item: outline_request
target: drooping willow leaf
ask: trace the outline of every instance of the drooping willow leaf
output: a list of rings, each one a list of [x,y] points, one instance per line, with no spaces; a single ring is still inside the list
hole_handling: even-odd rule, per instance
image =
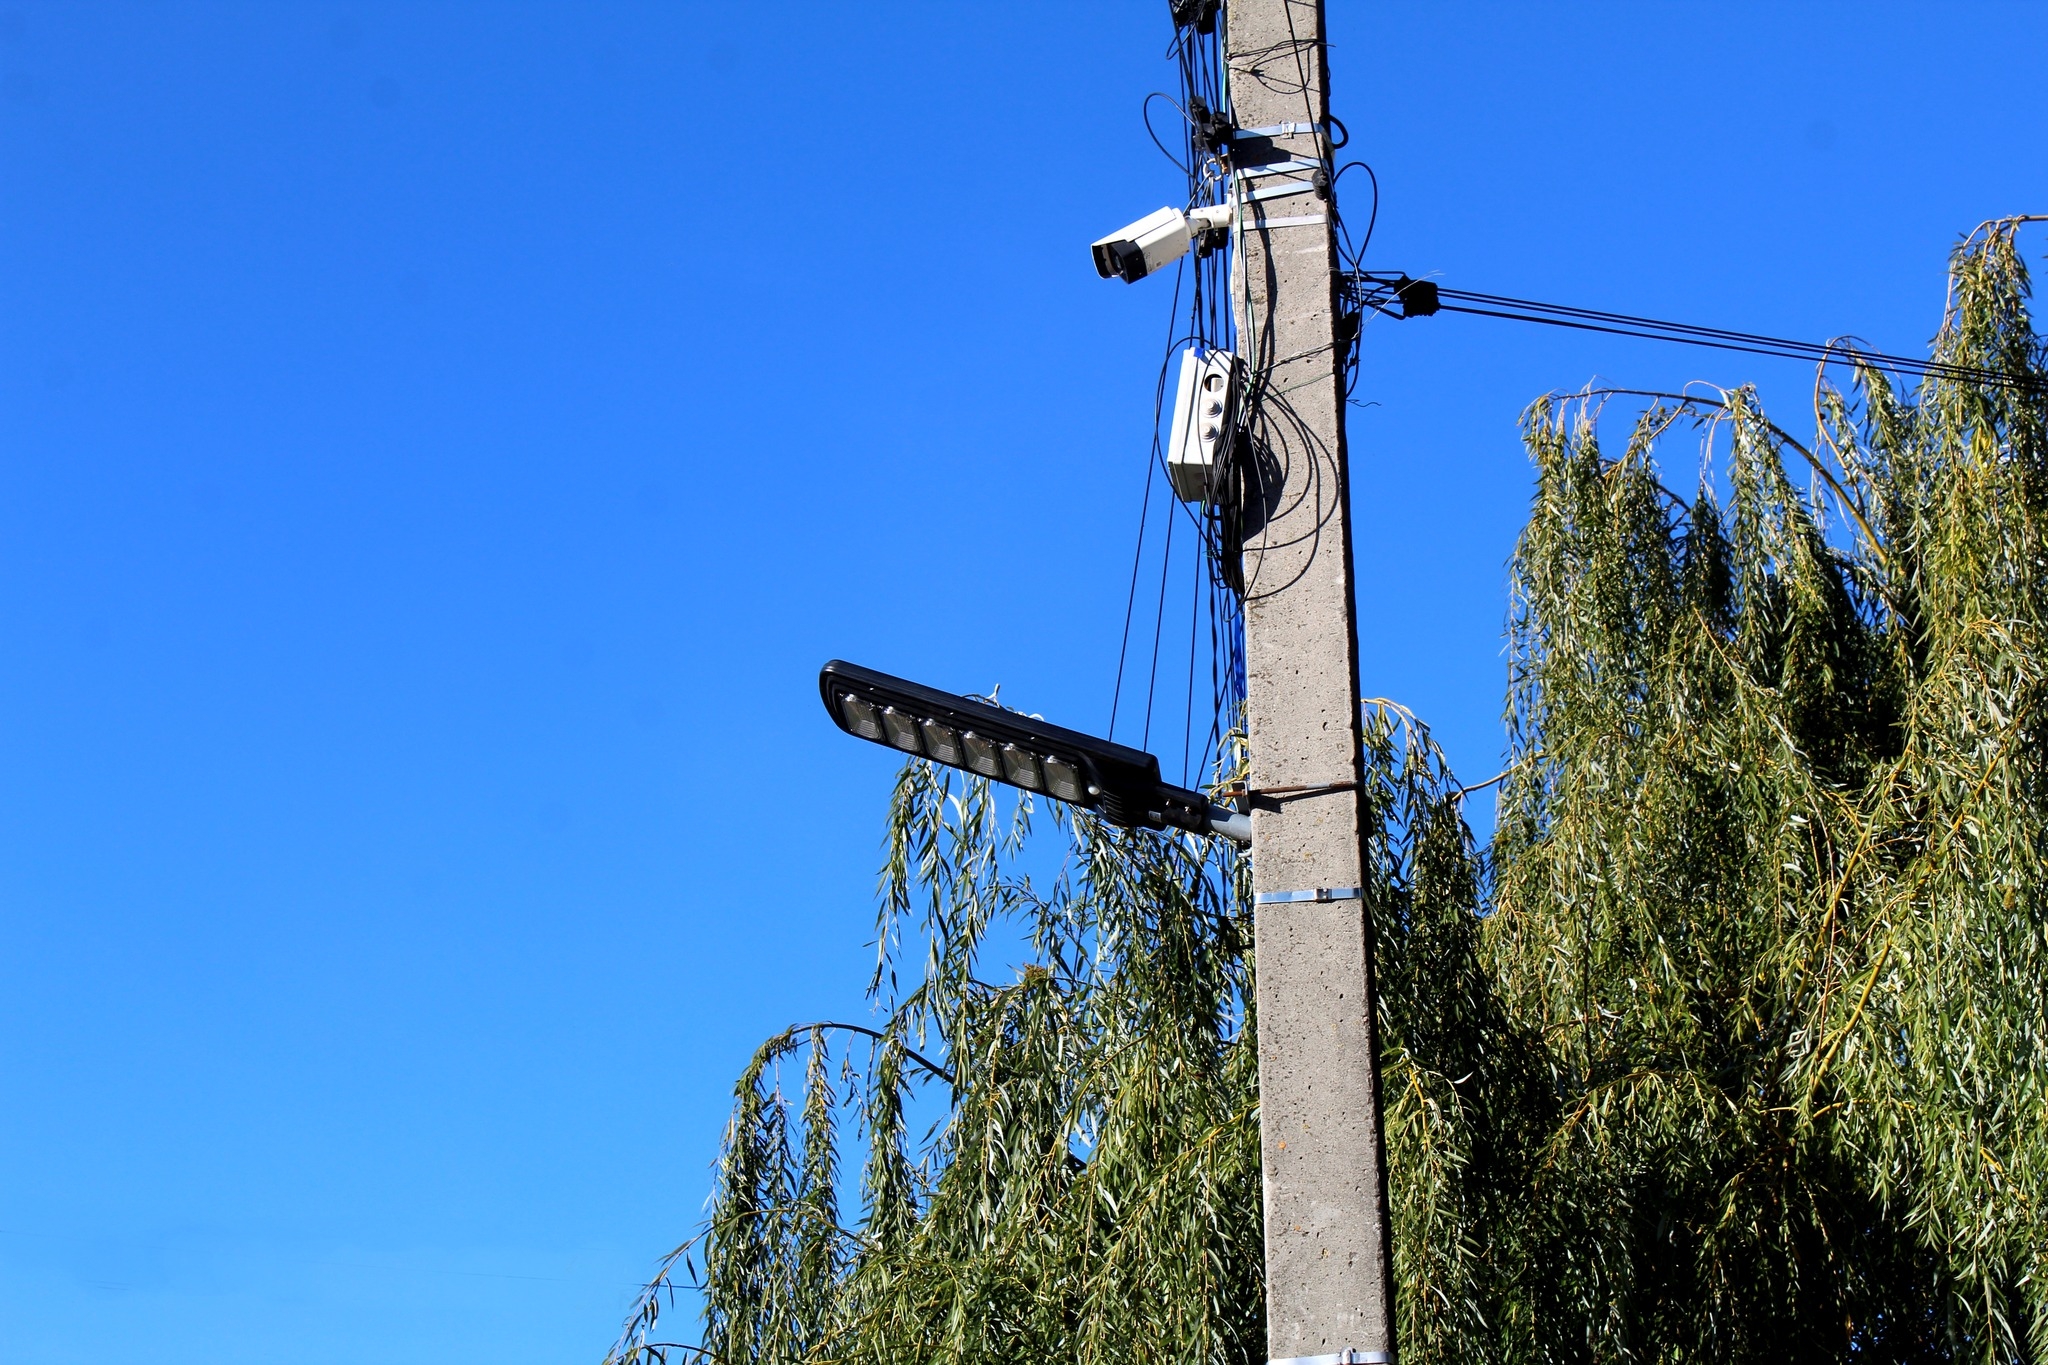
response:
[[[1818,386],[1813,439],[1803,444],[1766,418],[1753,391],[1647,396],[1618,455],[1598,439],[1613,392],[1544,399],[1524,416],[1537,490],[1512,566],[1507,760],[1492,845],[1474,847],[1458,787],[1420,724],[1391,702],[1365,705],[1361,731],[1374,820],[1367,905],[1380,964],[1384,1105],[1395,1221],[1400,1347],[1405,1362],[2042,1360],[2048,1345],[2048,363],[2028,318],[2016,219],[1982,227],[1957,250],[1936,358],[2036,380],[2032,389],[1927,380],[1909,397],[1874,370]],[[655,1329],[669,1277],[701,1265],[705,1353],[723,1362],[1252,1362],[1264,1359],[1255,1046],[1247,869],[1230,847],[1057,817],[1037,832],[988,785],[913,762],[891,800],[874,1027],[805,1026],[768,1042],[741,1080],[706,1230],[664,1264],[611,1360],[672,1359]],[[1703,469],[1699,487],[1675,493],[1663,470]]]

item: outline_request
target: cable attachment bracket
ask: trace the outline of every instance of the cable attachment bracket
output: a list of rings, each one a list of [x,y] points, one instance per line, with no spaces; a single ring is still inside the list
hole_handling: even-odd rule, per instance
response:
[[[1435,281],[1410,279],[1405,273],[1354,271],[1340,276],[1340,288],[1344,300],[1355,308],[1369,309],[1382,315],[1399,319],[1437,314],[1440,307],[1439,289]]]
[[[1237,130],[1227,112],[1212,109],[1200,95],[1190,97],[1187,113],[1196,147],[1206,155],[1220,157],[1227,154]]]

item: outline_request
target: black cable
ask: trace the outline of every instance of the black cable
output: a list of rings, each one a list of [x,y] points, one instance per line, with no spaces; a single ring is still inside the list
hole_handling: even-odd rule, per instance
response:
[[[1189,769],[1192,745],[1192,720],[1194,708],[1194,689],[1203,579],[1199,571],[1193,578],[1193,591],[1191,598],[1190,629],[1188,655],[1188,673],[1183,740],[1182,779],[1180,786],[1189,786]]]
[[[1868,351],[1840,343],[1815,343],[1665,321],[1438,287],[1439,310],[1755,354],[1806,361],[1860,363],[1928,377],[2027,389],[2043,387],[2041,377],[2012,374],[1975,367]]]
[[[1149,113],[1150,104],[1156,99],[1166,100],[1182,116],[1184,123],[1192,123],[1188,116],[1187,111],[1162,92],[1155,91],[1147,95],[1141,107],[1141,117],[1149,137],[1167,159],[1185,174],[1192,176],[1191,164],[1174,155],[1159,138],[1151,123]]]
[[[1205,735],[1202,750],[1192,752],[1190,769],[1198,783],[1208,770],[1208,753],[1223,701],[1218,681],[1217,656],[1218,635],[1217,630],[1217,605],[1213,580],[1208,584],[1205,599],[1209,629],[1210,723]],[[1195,642],[1191,642],[1191,672],[1194,667],[1193,651]],[[1184,780],[1183,785],[1194,785]],[[1192,746],[1192,734],[1188,743]]]
[[[1118,665],[1108,729],[1108,737],[1113,739],[1120,704],[1121,688],[1127,660],[1130,629],[1134,614],[1135,595],[1142,559],[1145,531],[1149,518],[1149,502],[1154,470],[1149,468],[1143,496],[1136,549],[1127,600],[1126,615],[1120,645]]]
[[[1381,196],[1376,174],[1371,166],[1363,160],[1353,160],[1338,168],[1330,180],[1330,209],[1344,269],[1354,276],[1362,271],[1364,257],[1375,231]],[[1371,206],[1363,238],[1354,246],[1351,241],[1348,227],[1338,210],[1340,199],[1338,191],[1343,175],[1353,168],[1361,169],[1367,174],[1372,196]],[[1347,404],[1351,402],[1358,382],[1360,349],[1358,332],[1363,323],[1362,309],[1339,319],[1340,325],[1350,330],[1338,333],[1338,344],[1342,349],[1342,391]]]
[[[1107,736],[1113,739],[1116,719],[1120,708],[1121,687],[1127,663],[1130,628],[1134,617],[1135,593],[1141,569],[1145,536],[1149,521],[1150,494],[1162,460],[1154,459],[1148,462],[1148,471],[1141,506],[1140,520],[1121,643]],[[1172,320],[1178,311],[1178,302],[1186,266],[1176,269],[1173,313],[1169,314],[1169,339],[1155,391],[1153,454],[1159,455],[1158,423],[1166,382],[1166,375],[1174,350]]]
[[[1193,745],[1193,721],[1205,599],[1211,619],[1211,735],[1220,737],[1223,715],[1242,693],[1241,600],[1224,560],[1237,541],[1221,523],[1241,500],[1230,496],[1194,503],[1170,496],[1162,513],[1169,521],[1160,544],[1160,578],[1154,604],[1154,637],[1147,669],[1141,743],[1149,746],[1151,722],[1162,716],[1158,686],[1165,653],[1165,607],[1175,598],[1178,573],[1192,572],[1188,669],[1183,700],[1183,779],[1209,754],[1208,742],[1198,754]],[[1147,573],[1144,557],[1152,545],[1150,494],[1163,476],[1171,484],[1168,388],[1183,347],[1236,352],[1236,322],[1229,298],[1229,253],[1196,249],[1177,269],[1171,317],[1175,322],[1156,382],[1152,458],[1143,499],[1112,702],[1111,729],[1122,719],[1121,688],[1131,675],[1136,589]],[[1170,53],[1180,76],[1180,98],[1161,92],[1148,97],[1141,110],[1151,140],[1187,175],[1189,207],[1227,202],[1227,170],[1209,143],[1215,127],[1235,125],[1224,82],[1223,34],[1178,29]],[[1153,100],[1165,100],[1183,117],[1185,156],[1178,156],[1149,116]],[[1188,552],[1174,560],[1176,537],[1186,539],[1174,524],[1183,515],[1189,520]]]
[[[1362,268],[1362,260],[1376,228],[1377,212],[1380,200],[1380,191],[1375,173],[1369,164],[1361,160],[1354,160],[1346,163],[1336,171],[1331,180],[1331,194],[1334,202],[1337,191],[1337,187],[1344,173],[1353,168],[1363,169],[1370,180],[1372,192],[1372,205],[1364,235],[1355,248],[1348,251],[1346,267],[1354,272]]]
[[[1169,515],[1163,549],[1159,596],[1155,614],[1155,629],[1149,675],[1146,714],[1140,748],[1149,748],[1149,732],[1156,690],[1160,643],[1163,631],[1164,609],[1172,559],[1172,544],[1175,519]]]

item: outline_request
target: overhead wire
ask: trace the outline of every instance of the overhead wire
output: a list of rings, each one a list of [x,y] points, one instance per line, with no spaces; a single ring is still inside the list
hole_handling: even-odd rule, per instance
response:
[[[1146,713],[1140,748],[1149,748],[1149,735],[1157,686],[1160,645],[1163,633],[1164,613],[1172,560],[1173,532],[1179,518],[1168,515],[1165,538],[1161,554],[1160,584],[1155,613],[1155,628],[1153,634],[1151,662],[1148,677]]]
[[[1150,107],[1153,100],[1164,100],[1178,111],[1185,122],[1192,123],[1187,111],[1163,92],[1154,92],[1147,96],[1141,108],[1141,117],[1147,132],[1154,144],[1168,160],[1184,173],[1192,177],[1194,172],[1190,164],[1183,161],[1172,153],[1160,139],[1151,121]]]
[[[1140,672],[1146,695],[1139,737],[1147,746],[1162,703],[1159,686],[1172,687],[1172,667],[1184,662],[1182,752],[1179,758],[1184,778],[1205,766],[1222,729],[1215,717],[1235,713],[1242,694],[1241,608],[1222,567],[1236,549],[1228,529],[1236,511],[1168,496],[1156,512],[1151,492],[1167,471],[1170,407],[1167,392],[1180,351],[1190,346],[1219,351],[1236,351],[1236,326],[1228,291],[1228,254],[1197,249],[1177,269],[1169,335],[1155,386],[1154,435],[1127,598],[1111,712],[1112,733],[1125,714],[1123,691]],[[1230,188],[1227,165],[1201,137],[1201,127],[1229,117],[1222,22],[1205,35],[1193,27],[1178,28],[1170,54],[1179,71],[1179,96],[1155,91],[1140,108],[1149,138],[1186,179],[1186,207],[1222,203]],[[1165,615],[1176,595],[1171,587],[1183,572],[1189,574],[1187,659],[1169,662],[1165,655],[1182,644],[1164,633]],[[1208,616],[1211,721],[1197,747],[1195,717],[1204,638],[1203,617]],[[1136,613],[1137,592],[1152,557],[1157,557],[1158,588],[1148,593],[1154,618],[1148,642]],[[1151,113],[1156,102],[1168,103],[1183,119],[1179,155]],[[1184,516],[1190,522],[1185,536],[1173,524]],[[1163,515],[1168,524],[1156,532],[1151,523]]]
[[[1283,363],[1304,357],[1261,355],[1255,345],[1245,346],[1246,378],[1240,405],[1255,457],[1244,476],[1262,481],[1277,472],[1280,487],[1298,490],[1290,506],[1262,509],[1258,542],[1246,548],[1255,565],[1244,573],[1244,595],[1249,598],[1283,590],[1309,570],[1321,548],[1321,538],[1343,481],[1336,477],[1335,455],[1272,382],[1274,373]],[[1318,168],[1303,190],[1311,189],[1322,202],[1344,265],[1358,258],[1363,248],[1351,250],[1337,195],[1338,174],[1331,171],[1336,150],[1350,142],[1348,128],[1330,117],[1303,54],[1322,43],[1321,37],[1301,38],[1291,9],[1286,10],[1288,38],[1256,53],[1242,54],[1245,70],[1272,94],[1300,99],[1304,122],[1319,143],[1314,155]],[[1308,543],[1293,576],[1285,583],[1264,582],[1265,559],[1269,552]],[[1266,527],[1286,519],[1309,499],[1314,510],[1308,529],[1281,543],[1266,539]],[[1283,52],[1293,60],[1296,81],[1276,80],[1272,58]],[[1247,311],[1246,341],[1256,343],[1260,333],[1251,322],[1249,291],[1241,297]],[[1346,398],[1352,388],[1353,353],[1342,353]],[[1375,197],[1367,234],[1376,223],[1378,197],[1375,177]],[[1298,478],[1292,469],[1295,458],[1307,461]],[[1268,470],[1275,457],[1283,457],[1277,470]],[[1241,216],[1237,240],[1245,238]]]
[[[1166,381],[1166,372],[1174,347],[1175,321],[1185,267],[1176,270],[1174,308],[1169,314],[1167,361],[1163,362],[1155,388],[1153,424],[1153,457],[1148,462],[1121,641],[1108,730],[1109,737],[1113,739],[1120,707],[1122,686],[1129,656],[1130,633],[1134,618],[1136,592],[1142,568],[1146,533],[1150,521],[1151,493],[1161,465],[1158,429]]]
[[[1359,331],[1371,314],[1406,317],[1363,287],[1382,193],[1374,168],[1361,158],[1336,165],[1336,154],[1352,142],[1347,127],[1324,107],[1303,54],[1322,38],[1302,39],[1288,11],[1288,39],[1228,58],[1228,5],[1206,34],[1193,25],[1177,27],[1170,53],[1180,72],[1179,98],[1162,91],[1148,96],[1140,110],[1149,138],[1187,180],[1187,209],[1228,203],[1234,209],[1227,249],[1211,253],[1198,244],[1177,272],[1168,342],[1155,389],[1153,436],[1111,707],[1113,735],[1132,658],[1136,597],[1149,545],[1158,544],[1159,578],[1146,678],[1143,742],[1149,744],[1161,666],[1169,582],[1176,571],[1174,521],[1186,515],[1198,544],[1180,557],[1195,560],[1183,726],[1183,780],[1221,755],[1227,726],[1238,724],[1245,692],[1244,601],[1283,588],[1260,574],[1264,553],[1305,543],[1312,562],[1329,517],[1315,515],[1283,545],[1265,542],[1263,527],[1287,520],[1311,498],[1319,509],[1338,495],[1334,453],[1270,381],[1278,367],[1303,357],[1266,355],[1258,301],[1248,287],[1247,237],[1264,212],[1250,213],[1227,138],[1236,125],[1232,76],[1254,79],[1278,97],[1299,97],[1307,123],[1318,132],[1314,193],[1324,202],[1350,309],[1335,337],[1344,398],[1351,402],[1359,378]],[[1778,357],[1866,365],[1927,377],[2010,387],[2040,387],[2042,377],[1873,352],[1851,338],[1815,343],[1436,286],[1435,310]],[[1225,489],[1205,500],[1183,501],[1171,488],[1166,392],[1175,358],[1186,345],[1235,354],[1239,358],[1238,429],[1253,439],[1228,442]],[[1211,722],[1198,751],[1193,740],[1202,617],[1208,616]],[[1362,231],[1355,239],[1339,208],[1344,177],[1363,170],[1372,196]],[[1293,495],[1285,507],[1261,507],[1259,543],[1246,545],[1242,520],[1247,500],[1265,497],[1260,482],[1276,480]],[[1181,155],[1152,120],[1153,101],[1164,101],[1182,117]],[[1163,512],[1155,515],[1151,490],[1164,474],[1170,486]],[[1165,534],[1155,540],[1149,530],[1154,515],[1167,516]],[[1293,61],[1292,79],[1277,74]]]
[[[2038,389],[2048,385],[2043,376],[1874,351],[1847,335],[1825,342],[1812,342],[1451,288],[1434,281],[1414,281],[1405,276],[1372,275],[1354,268],[1345,274],[1345,292],[1360,309],[1398,318],[1449,312],[1824,364],[1847,363],[1894,371],[1910,376],[2017,389]]]
[[[1188,673],[1184,722],[1181,785],[1188,786],[1193,733],[1194,695],[1200,620],[1201,614],[1203,577],[1199,572],[1192,576],[1192,591],[1190,599],[1190,625],[1188,641]]]
[[[1187,508],[1200,531],[1202,551],[1194,585],[1196,619],[1191,619],[1188,714],[1184,720],[1183,781],[1197,780],[1207,767],[1212,750],[1219,752],[1226,717],[1234,724],[1245,694],[1242,603],[1230,580],[1238,573],[1241,503],[1227,470],[1222,499]],[[1201,345],[1232,354],[1239,350],[1235,313],[1229,293],[1231,251],[1208,254],[1197,265],[1197,289],[1192,314]],[[1226,53],[1229,17],[1227,5],[1206,42],[1182,45],[1190,60],[1187,70],[1190,108],[1197,93],[1205,107],[1228,126],[1234,124]],[[1210,720],[1201,750],[1190,760],[1196,647],[1200,637],[1199,612],[1206,606],[1210,624]],[[1217,204],[1232,190],[1212,155],[1202,174],[1191,178],[1191,197]],[[1196,130],[1191,120],[1187,131],[1191,167],[1196,166]]]
[[[1920,376],[2005,387],[2036,388],[2043,386],[2041,377],[1866,350],[1846,338],[1816,343],[1448,288],[1436,286],[1439,310],[1754,354],[1819,362],[1853,362]]]

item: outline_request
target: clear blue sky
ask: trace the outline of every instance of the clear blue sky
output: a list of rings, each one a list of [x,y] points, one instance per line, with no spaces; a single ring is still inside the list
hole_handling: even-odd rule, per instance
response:
[[[1095,279],[1085,243],[1179,194],[1137,120],[1141,96],[1170,82],[1164,0],[1045,6],[3,3],[0,29],[0,1365],[111,1355],[153,1363],[595,1361],[649,1264],[697,1221],[733,1076],[757,1041],[791,1019],[859,1015],[889,756],[841,737],[819,711],[814,670],[836,654],[961,690],[987,689],[1084,729],[1107,719],[1167,292]],[[2047,209],[2048,12],[2036,6],[1336,4],[1334,102],[1386,190],[1371,264],[1497,292],[1916,353],[1937,323],[1948,246],[1985,216]],[[1759,378],[1794,425],[1810,378],[1802,366],[1444,317],[1369,330],[1353,442],[1365,680],[1432,720],[1463,773],[1490,776],[1500,753],[1502,570],[1529,491],[1514,421],[1532,396],[1595,377],[1650,387]]]

